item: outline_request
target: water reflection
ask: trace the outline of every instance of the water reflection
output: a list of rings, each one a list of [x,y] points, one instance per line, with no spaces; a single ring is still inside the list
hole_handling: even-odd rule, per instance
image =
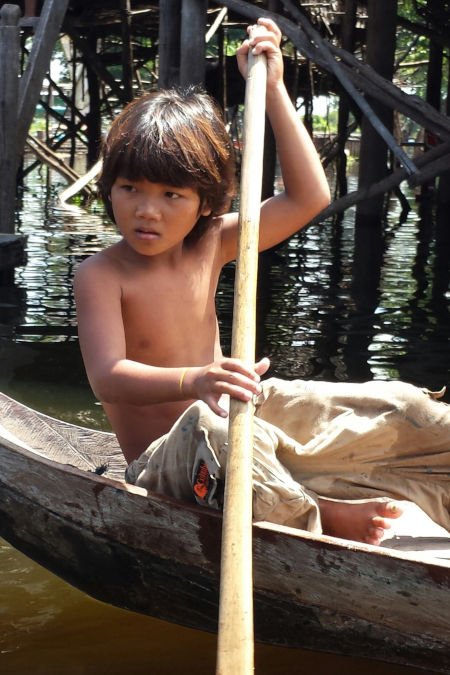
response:
[[[398,202],[391,199],[387,224],[384,230],[354,224],[354,210],[347,211],[342,219],[307,228],[281,246],[262,255],[259,270],[257,335],[257,356],[268,355],[272,358],[271,375],[336,380],[353,380],[401,378],[419,385],[439,389],[449,381],[449,261],[450,243],[447,213],[434,214],[425,201],[415,205],[413,194],[408,194],[413,208],[403,223]],[[35,170],[29,174],[22,194],[17,226],[19,232],[28,236],[28,265],[16,271],[16,285],[0,289],[0,327],[3,352],[13,344],[19,350],[22,343],[73,342],[71,357],[77,364],[76,323],[72,284],[74,270],[83,258],[117,240],[116,228],[104,218],[102,207],[95,203],[87,210],[76,207],[65,209],[58,204],[57,193],[63,186],[53,172]],[[225,352],[230,348],[234,266],[224,269],[218,293],[217,305]],[[41,354],[43,360],[50,358],[51,350]]]

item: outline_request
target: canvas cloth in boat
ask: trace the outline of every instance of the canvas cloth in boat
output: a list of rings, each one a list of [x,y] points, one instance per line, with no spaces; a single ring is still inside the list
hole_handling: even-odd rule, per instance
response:
[[[436,399],[439,395],[403,382],[334,383],[296,380],[288,381],[272,378],[263,382],[263,391],[256,401],[254,432],[253,513],[255,520],[264,520],[321,533],[318,496],[342,500],[356,500],[387,497],[415,502],[439,525],[450,532],[450,406]],[[200,463],[205,460],[210,474],[223,481],[226,466],[228,422],[218,417],[202,402],[196,402],[187,409],[168,434],[152,443],[145,453],[129,465],[126,475],[128,481],[152,491],[191,501],[207,502],[210,506],[221,507],[214,486],[204,501],[196,496],[193,487]]]

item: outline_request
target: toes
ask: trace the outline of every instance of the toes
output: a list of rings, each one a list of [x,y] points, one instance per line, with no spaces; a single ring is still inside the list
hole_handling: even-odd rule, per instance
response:
[[[383,530],[386,530],[391,528],[391,523],[387,520],[378,516],[372,518],[371,523],[372,527],[375,528],[383,528]]]
[[[381,527],[372,527],[368,529],[368,533],[365,538],[365,542],[372,545],[379,545],[384,534],[385,530]]]
[[[387,518],[397,518],[401,516],[403,512],[403,509],[397,503],[392,501],[386,502],[376,502],[376,510],[379,516]]]
[[[380,539],[383,537],[385,531],[384,528],[380,527],[372,527],[371,529],[370,527],[368,533],[371,538],[375,538]]]

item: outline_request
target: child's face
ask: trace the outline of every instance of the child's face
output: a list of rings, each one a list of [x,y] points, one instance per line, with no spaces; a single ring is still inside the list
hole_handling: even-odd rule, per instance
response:
[[[199,194],[191,188],[180,188],[158,183],[153,183],[147,180],[130,181],[124,178],[118,177],[113,184],[110,197],[116,223],[128,244],[139,254],[151,256],[171,251],[181,244],[192,229],[201,215],[210,215],[210,209],[201,208]]]

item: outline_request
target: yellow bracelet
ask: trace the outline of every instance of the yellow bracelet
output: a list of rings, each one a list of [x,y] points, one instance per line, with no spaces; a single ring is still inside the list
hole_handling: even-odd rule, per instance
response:
[[[187,372],[190,368],[189,367],[185,367],[182,371],[180,376],[179,383],[179,390],[181,395],[183,395],[183,384],[184,378]]]

